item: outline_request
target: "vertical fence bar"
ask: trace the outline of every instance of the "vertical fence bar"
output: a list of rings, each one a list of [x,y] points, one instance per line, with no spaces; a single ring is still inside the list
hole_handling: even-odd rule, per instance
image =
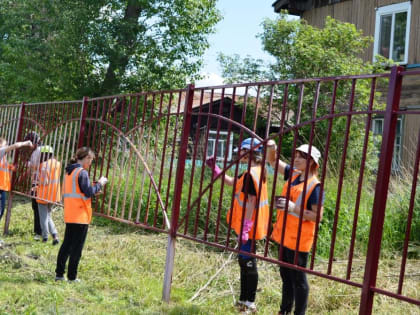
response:
[[[175,251],[176,234],[177,232],[182,190],[184,175],[186,156],[187,158],[188,140],[190,132],[192,105],[193,105],[194,85],[190,84],[187,89],[184,110],[184,118],[182,135],[180,148],[178,157],[177,170],[175,184],[174,199],[171,217],[170,233],[168,235],[168,240],[166,262],[163,289],[163,300],[168,303],[170,299],[171,284],[173,271]]]
[[[4,229],[4,235],[7,235],[9,231],[10,220],[11,214],[11,210],[13,199],[13,192],[14,180],[15,172],[12,172],[11,177],[11,185],[10,194],[8,200],[7,212],[6,215]],[[22,103],[21,105],[19,121],[19,125],[18,125],[16,137],[16,141],[19,141],[21,138],[25,109],[25,103]],[[14,155],[13,164],[16,165],[18,160],[18,155],[17,151]]]
[[[360,168],[358,185],[354,215],[353,220],[353,224],[352,233],[349,252],[348,257],[348,262],[346,279],[350,280],[352,268],[353,256],[357,229],[359,210],[362,191],[363,182],[366,160],[367,153],[369,141],[369,131],[371,127],[372,114],[371,111],[372,111],[375,98],[376,78],[373,78],[371,84],[370,98],[368,108],[368,113],[365,126],[365,134],[363,148],[361,164]]]
[[[331,275],[332,271],[332,267],[334,259],[334,253],[336,241],[338,224],[340,208],[341,198],[344,179],[346,158],[350,134],[350,131],[352,116],[351,114],[347,114],[346,128],[345,130],[343,148],[339,174],[339,178],[337,192],[335,212],[334,217],[330,247],[329,261],[327,270],[327,274]],[[357,85],[356,79],[353,79],[352,84],[348,112],[352,112],[354,103],[355,95],[356,83]]]
[[[394,66],[391,71],[387,100],[387,105],[384,118],[383,140],[382,140],[380,157],[376,184],[374,201],[372,211],[372,216],[368,246],[363,284],[360,305],[359,314],[368,315],[372,314],[372,310],[374,295],[372,288],[376,285],[379,257],[380,252],[385,213],[391,169],[397,121],[397,114],[394,113],[399,109],[399,103],[401,94],[402,80],[402,76],[400,73],[404,68],[400,66]]]
[[[81,115],[80,120],[80,127],[78,143],[78,148],[82,147],[84,138],[85,130],[86,119],[88,102],[88,97],[84,96],[83,99]]]

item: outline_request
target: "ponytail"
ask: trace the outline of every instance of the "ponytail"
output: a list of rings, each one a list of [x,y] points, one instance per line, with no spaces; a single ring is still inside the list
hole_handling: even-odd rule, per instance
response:
[[[93,150],[88,147],[82,147],[78,149],[75,154],[70,160],[70,164],[74,164],[79,160],[81,160],[85,158],[86,156],[91,155],[92,155],[94,159],[95,155],[93,151]]]
[[[253,151],[252,154],[252,158],[253,162],[263,167],[262,162],[262,156],[260,152]],[[263,182],[266,182],[267,178],[267,172],[265,167],[262,176]]]

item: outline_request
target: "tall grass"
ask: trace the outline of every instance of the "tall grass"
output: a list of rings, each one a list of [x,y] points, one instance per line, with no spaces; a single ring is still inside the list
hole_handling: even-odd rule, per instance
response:
[[[0,314],[192,314],[237,314],[234,304],[239,295],[239,269],[235,256],[225,252],[211,251],[207,246],[179,239],[176,246],[176,254],[170,304],[161,301],[167,239],[167,234],[155,234],[101,218],[95,217],[89,231],[79,268],[79,277],[83,280],[78,285],[54,281],[54,271],[58,248],[48,243],[37,242],[32,239],[32,214],[30,200],[15,196],[9,236],[1,238],[5,241],[5,246],[0,246]],[[311,290],[307,315],[318,314],[342,315],[359,314],[360,289],[309,275]],[[276,314],[281,300],[281,282],[278,267],[270,263],[259,261],[259,288],[256,301],[260,314]],[[418,314],[418,307],[384,296],[378,296],[375,300],[373,314]],[[405,294],[417,298],[420,291],[418,276],[419,261],[412,260],[405,284]],[[384,262],[384,277],[378,277],[378,285],[386,286],[395,282],[394,274],[398,273],[398,267],[391,258]],[[63,235],[62,210],[58,210],[52,214],[62,240]],[[354,277],[362,277],[363,271],[357,264]],[[343,264],[337,263],[338,270],[344,268]],[[321,268],[325,268],[325,263],[321,261]]]

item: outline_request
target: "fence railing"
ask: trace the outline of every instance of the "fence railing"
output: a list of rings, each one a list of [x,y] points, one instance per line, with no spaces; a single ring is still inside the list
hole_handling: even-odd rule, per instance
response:
[[[251,243],[256,258],[350,285],[361,289],[360,314],[371,314],[375,292],[420,306],[419,293],[404,290],[410,245],[415,246],[413,233],[419,228],[415,220],[420,212],[418,185],[420,146],[420,122],[411,133],[417,148],[406,166],[404,198],[399,213],[405,223],[402,235],[401,261],[395,278],[398,288],[388,287],[378,279],[384,225],[395,205],[392,171],[397,118],[412,116],[420,119],[420,110],[399,110],[403,76],[420,74],[394,66],[391,73],[240,84],[198,88],[191,85],[186,89],[111,96],[96,98],[85,98],[81,101],[10,105],[0,106],[1,135],[11,142],[23,140],[30,131],[39,133],[43,145],[53,146],[55,158],[64,166],[78,147],[89,146],[96,152],[96,158],[89,171],[93,182],[102,175],[110,179],[102,195],[95,196],[94,213],[99,216],[168,234],[169,239],[163,298],[169,300],[176,236],[238,253],[237,240],[227,216],[234,203],[235,191],[221,180],[225,173],[234,178],[234,188],[241,173],[251,170],[251,163],[241,163],[244,153],[233,154],[232,150],[248,136],[262,141],[262,164],[268,188],[269,214],[267,218],[267,238]],[[314,241],[308,269],[279,260],[281,250],[269,237],[276,218],[275,199],[285,182],[276,164],[274,168],[268,166],[266,144],[271,139],[277,142],[276,158],[284,160],[294,168],[296,147],[303,143],[318,147],[322,154],[320,171],[320,195],[325,197],[323,218],[317,215]],[[29,169],[30,151],[22,149],[13,158],[18,169],[13,179],[13,193],[31,197],[37,174],[36,169]],[[223,173],[214,179],[204,162],[210,154],[217,157]],[[382,136],[372,133],[372,121],[378,117],[384,120]],[[11,205],[10,201],[5,228],[6,233],[10,222]],[[336,257],[346,264],[346,268],[337,268]],[[302,211],[299,217],[299,232],[304,221]],[[304,174],[305,188],[308,174]]]

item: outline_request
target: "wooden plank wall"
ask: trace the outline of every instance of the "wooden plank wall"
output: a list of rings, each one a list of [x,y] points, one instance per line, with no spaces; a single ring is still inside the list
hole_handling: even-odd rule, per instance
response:
[[[303,18],[308,21],[308,23],[317,27],[324,27],[326,16],[331,16],[336,19],[355,24],[357,29],[363,30],[363,35],[374,37],[376,12],[375,8],[398,3],[406,2],[408,0],[349,0],[334,4],[325,6],[308,11],[303,14]],[[409,54],[408,64],[420,64],[420,0],[413,0],[412,4],[410,37]],[[373,57],[373,42],[362,57],[365,60],[371,61]]]
[[[375,32],[376,8],[388,5],[405,2],[408,0],[348,0],[339,3],[318,8],[308,11],[303,14],[303,18],[310,24],[320,28],[324,26],[326,17],[331,16],[338,20],[355,24],[357,29],[362,30],[364,35],[373,37]],[[405,115],[403,122],[402,157],[402,166],[407,170],[412,170],[417,143],[418,132],[420,124],[420,115]],[[410,36],[408,64],[420,64],[420,0],[412,0],[411,15]],[[401,109],[420,109],[420,76],[408,76],[404,78],[400,106]],[[361,57],[365,60],[372,61],[373,55],[373,42]]]

